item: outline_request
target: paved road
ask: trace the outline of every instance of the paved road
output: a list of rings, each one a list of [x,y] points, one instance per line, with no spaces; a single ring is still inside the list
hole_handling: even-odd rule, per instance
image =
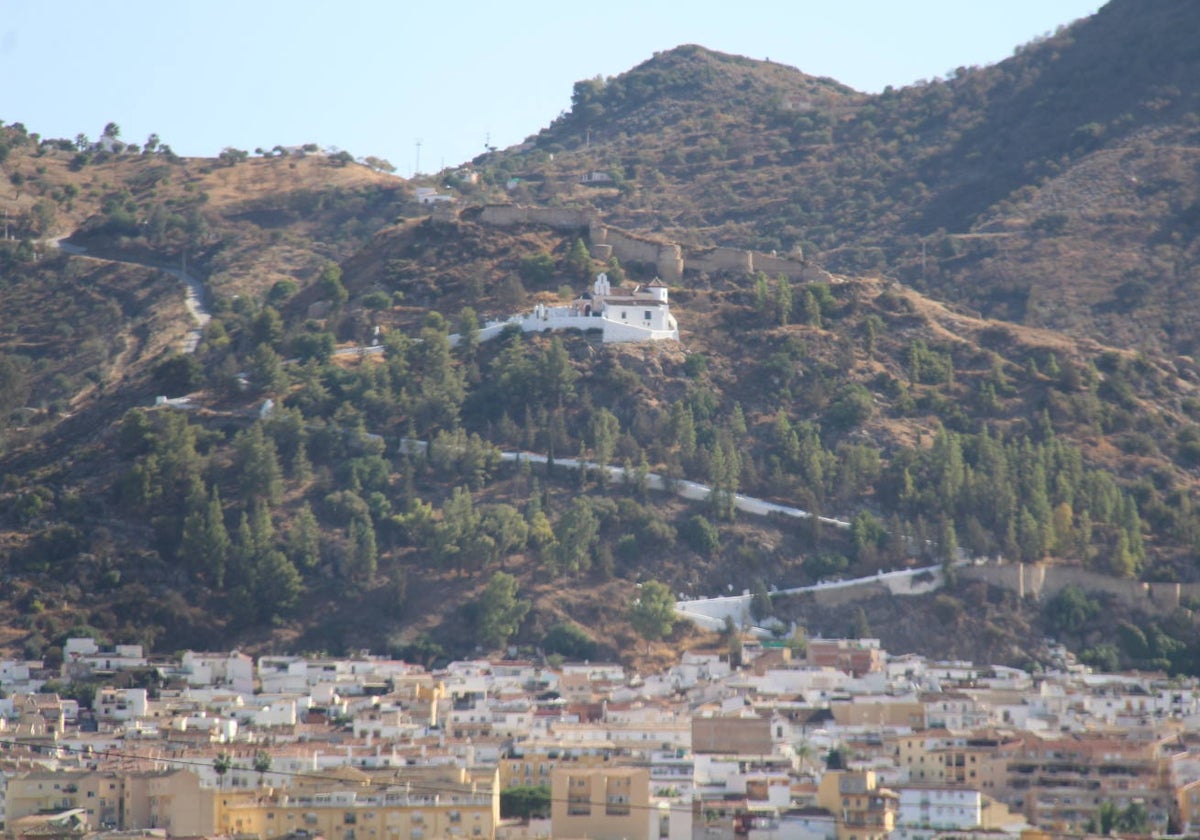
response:
[[[161,270],[182,281],[185,285],[185,306],[196,323],[196,327],[188,331],[183,340],[182,349],[184,353],[194,353],[202,336],[203,329],[211,319],[211,315],[205,304],[205,290],[200,280],[179,268],[175,268],[133,260],[104,257],[89,254],[85,248],[65,241],[68,237],[63,236],[45,240],[51,247],[56,248],[67,254],[102,261],[123,263]]]
[[[713,491],[710,486],[687,480],[673,479],[651,472],[645,474],[646,485],[649,489],[671,492],[689,500],[706,501]],[[740,494],[735,494],[732,501],[736,509],[747,513],[765,516],[774,514],[803,519],[812,519],[815,515],[805,510],[750,497]],[[510,451],[500,453],[501,461],[546,464],[549,460],[546,455],[520,451]],[[570,469],[584,468],[597,471],[601,469],[598,463],[572,458],[554,458],[554,465]],[[428,442],[414,439],[402,438],[399,444],[401,451],[411,454],[424,454],[428,448]],[[637,474],[628,476],[624,467],[608,465],[604,469],[610,482],[637,481]],[[842,529],[851,528],[851,522],[831,517],[815,516],[818,522]]]

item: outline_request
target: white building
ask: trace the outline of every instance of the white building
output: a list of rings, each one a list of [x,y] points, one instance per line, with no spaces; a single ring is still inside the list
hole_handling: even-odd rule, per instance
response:
[[[538,304],[533,311],[504,320],[488,322],[478,333],[477,340],[484,341],[496,338],[508,327],[517,326],[524,332],[539,332],[564,329],[600,330],[603,343],[679,340],[677,321],[670,311],[667,286],[659,279],[630,290],[613,290],[605,273],[597,275],[591,292],[586,292],[569,305],[557,306]],[[449,337],[452,346],[456,346],[461,337],[456,334]]]
[[[121,644],[110,647],[102,647],[89,637],[73,637],[67,639],[64,648],[64,672],[89,673],[97,671],[114,671],[144,667],[148,664],[140,644]]]
[[[211,741],[219,743],[230,743],[236,739],[238,732],[238,724],[235,719],[217,716],[211,717],[203,712],[177,717],[170,721],[170,728],[178,732],[208,732]]]
[[[980,826],[982,822],[982,795],[979,791],[955,787],[921,787],[905,787],[899,790],[899,806],[896,821],[896,828],[891,835],[891,840],[929,840],[943,831],[964,831]]]
[[[226,653],[201,653],[188,650],[184,653],[181,660],[180,669],[189,686],[230,688],[235,692],[248,695],[253,693],[254,685],[254,662],[250,657],[237,651]]]
[[[287,694],[270,696],[263,694],[252,696],[246,705],[231,714],[241,723],[261,728],[284,726],[289,727],[294,726],[299,722],[300,712],[307,709],[311,704],[310,698],[306,695]]]
[[[306,693],[310,686],[308,678],[308,662],[301,657],[270,656],[258,658],[257,673],[262,693]]]
[[[145,688],[133,688],[121,689],[105,687],[98,692],[95,698],[94,705],[96,716],[102,720],[129,721],[139,717],[145,717],[148,713],[148,694]]]
[[[5,660],[0,662],[0,690],[10,695],[16,693],[36,693],[44,683],[44,680],[34,678],[34,672],[42,667],[41,661]]]
[[[668,288],[659,278],[644,287],[636,287],[631,291],[613,290],[606,274],[602,273],[597,276],[591,293],[585,293],[575,303],[582,315],[601,319],[605,342],[622,341],[678,339],[678,326],[669,309]]]
[[[435,188],[425,187],[416,187],[415,192],[418,203],[423,204],[434,204],[454,201],[453,196],[446,194],[438,194]]]

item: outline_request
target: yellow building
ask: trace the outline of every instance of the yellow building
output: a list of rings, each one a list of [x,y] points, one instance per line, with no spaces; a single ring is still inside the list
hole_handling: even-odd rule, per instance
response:
[[[921,703],[914,701],[908,702],[900,701],[890,702],[863,700],[853,702],[832,702],[829,708],[837,725],[848,727],[906,728],[923,729],[925,722],[925,709]]]
[[[1177,786],[1174,791],[1176,820],[1182,832],[1189,834],[1195,834],[1200,826],[1200,780],[1195,780],[1183,785]]]
[[[129,777],[126,783],[127,795],[126,814],[127,828],[162,828],[171,836],[209,836],[216,833],[217,820],[216,815],[217,797],[223,791],[201,786],[199,776],[188,770],[171,770],[166,772],[141,774]]]
[[[600,747],[567,747],[560,744],[520,744],[510,750],[499,762],[500,784],[502,790],[525,786],[550,786],[553,772],[557,767],[572,768],[585,768],[606,766],[612,749]]]
[[[588,838],[592,840],[623,840],[627,838],[657,837],[657,810],[650,807],[648,768],[612,767],[599,768],[559,767],[551,773],[551,836],[558,838]]]
[[[1173,742],[1173,735],[1153,738],[1123,731],[1119,732],[1056,733],[1042,737],[1027,733],[1020,748],[1008,756],[1006,788],[997,794],[1012,807],[1021,809],[1032,825],[1077,830],[1096,817],[1101,806],[1107,801],[1122,809],[1136,803],[1145,808],[1150,824],[1158,831],[1165,830],[1172,812],[1178,810],[1177,794],[1171,787],[1166,756]]]
[[[11,826],[22,817],[78,809],[86,812],[88,825],[100,828],[123,828],[123,779],[116,774],[87,771],[66,772],[34,771],[12,776],[8,781],[6,796],[6,824]]]
[[[837,815],[837,840],[884,840],[895,827],[895,820],[898,809],[898,795],[893,791],[880,787],[874,771],[829,771],[822,777],[818,791],[818,805]]]
[[[981,732],[964,735],[951,733],[946,730],[931,730],[897,737],[895,750],[898,764],[907,773],[909,782],[962,786],[994,795],[1005,788],[1008,758],[1021,747],[1021,741],[1015,736]]]
[[[435,837],[494,838],[499,816],[499,784],[497,771],[474,773],[462,767],[409,768],[372,775],[348,768],[343,772],[309,775],[287,790],[222,791],[217,798],[217,833],[255,836],[267,840],[300,831],[334,840],[422,840]]]

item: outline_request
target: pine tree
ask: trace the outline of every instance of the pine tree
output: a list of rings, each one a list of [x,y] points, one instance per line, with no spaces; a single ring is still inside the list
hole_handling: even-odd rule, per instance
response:
[[[747,426],[744,414],[740,402],[735,402],[730,416],[729,425],[730,432],[737,438],[743,438],[747,433]]]
[[[469,359],[473,357],[479,342],[479,321],[475,310],[470,307],[464,307],[461,311],[459,317],[459,348],[462,352],[463,356]]]
[[[805,319],[808,325],[818,328],[822,326],[822,319],[820,302],[810,289],[805,288],[803,292],[801,302]],[[874,333],[869,331],[868,336],[872,354],[873,353],[874,339]],[[870,325],[868,329],[872,329],[874,325]]]
[[[185,514],[181,534],[179,555],[182,562],[195,576],[208,578],[217,589],[223,587],[229,548],[229,538],[224,523],[223,512],[218,489],[214,486],[209,494],[205,493],[203,482],[197,476],[193,481],[185,503]]]
[[[244,497],[249,504],[261,501],[271,505],[279,504],[283,493],[283,479],[274,441],[265,435],[261,423],[255,423],[249,429],[238,434],[234,441],[235,461],[240,473],[240,487]]]
[[[295,452],[291,464],[290,475],[293,480],[299,484],[306,484],[312,480],[313,474],[312,465],[307,454],[307,447],[304,441],[302,440],[297,443]]]
[[[301,505],[293,519],[287,535],[287,554],[298,568],[306,570],[314,570],[320,561],[320,533],[318,523],[307,501]]]
[[[770,289],[767,275],[760,271],[755,273],[754,278],[754,293],[755,309],[758,314],[763,317],[767,316],[770,299]]]
[[[685,461],[689,461],[694,456],[696,449],[696,434],[695,419],[690,407],[681,400],[672,404],[670,425],[672,436],[679,450],[680,455]]]
[[[255,594],[261,619],[272,621],[277,620],[288,614],[295,608],[303,588],[302,578],[295,566],[282,552],[276,549],[270,549],[258,559],[255,577]]]
[[[223,508],[218,489],[215,485],[211,491],[207,507],[205,523],[204,540],[206,547],[208,566],[214,586],[221,589],[224,585],[224,580],[231,544],[229,535],[225,525]]]
[[[599,467],[600,477],[600,483],[602,487],[607,483],[607,467],[612,457],[613,451],[620,433],[620,424],[616,416],[605,408],[601,408],[591,416],[588,428],[593,458]]]
[[[377,572],[378,557],[375,530],[370,520],[365,518],[355,518],[351,523],[349,529],[350,551],[350,561],[349,578],[356,583],[366,585],[373,581]]]
[[[594,263],[586,245],[581,238],[576,238],[567,254],[566,261],[567,266],[573,275],[578,279],[584,281],[590,280],[595,272]]]
[[[759,623],[772,614],[772,607],[770,594],[765,583],[761,578],[756,578],[753,584],[750,608],[751,616]]]
[[[555,556],[557,570],[561,573],[575,573],[587,571],[591,566],[593,550],[599,536],[599,521],[595,514],[591,503],[586,497],[577,496],[568,509],[559,520],[554,529],[557,545]]]
[[[476,628],[476,635],[482,644],[489,649],[501,648],[514,635],[530,609],[530,602],[517,598],[517,580],[512,576],[503,572],[497,572],[493,574],[479,600]]]
[[[790,279],[785,275],[780,274],[776,279],[775,300],[777,317],[780,325],[785,326],[789,323],[793,305],[793,296]]]
[[[574,397],[575,393],[574,387],[579,375],[572,365],[560,338],[556,336],[551,339],[550,345],[537,362],[537,372],[540,393],[554,408],[562,409],[566,401]]]

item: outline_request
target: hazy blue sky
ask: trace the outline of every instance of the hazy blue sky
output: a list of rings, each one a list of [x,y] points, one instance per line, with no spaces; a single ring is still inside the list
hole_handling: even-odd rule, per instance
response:
[[[180,0],[93,2],[89,0],[0,0],[0,121],[18,121],[48,137],[96,136],[109,120],[121,125],[123,140],[141,142],[153,131],[182,155],[214,155],[227,145],[248,149],[313,142],[389,159],[405,176],[418,164],[424,173],[468,160],[483,151],[486,139],[501,148],[522,141],[569,107],[572,83],[583,78],[617,75],[661,51],[686,43],[783,63],[871,92],[945,74],[958,66],[992,64],[1010,55],[1016,46],[1097,10],[1101,0],[609,0],[605,2],[494,2],[454,0],[336,0],[319,4],[310,0]]]

